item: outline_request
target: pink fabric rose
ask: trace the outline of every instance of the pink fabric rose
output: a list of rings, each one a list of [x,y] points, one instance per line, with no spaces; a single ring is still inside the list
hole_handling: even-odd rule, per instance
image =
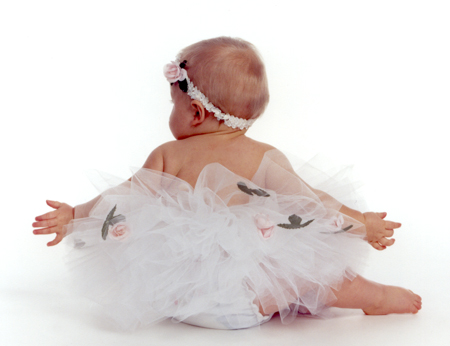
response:
[[[119,241],[126,239],[130,234],[130,229],[127,224],[123,222],[119,222],[113,226],[111,226],[108,233],[111,238],[115,240],[121,240]]]
[[[177,81],[181,81],[185,79],[186,79],[187,74],[186,70],[180,68],[176,63],[172,62],[170,64],[166,64],[164,67],[163,71],[164,75],[166,78],[170,83],[174,83]]]
[[[336,229],[341,230],[344,224],[344,219],[342,215],[340,214],[334,218],[331,222],[331,225],[336,228]]]
[[[266,239],[270,238],[273,234],[274,227],[275,225],[269,217],[268,215],[260,213],[261,214],[256,214],[254,217],[254,222],[256,226],[261,233],[264,239]]]

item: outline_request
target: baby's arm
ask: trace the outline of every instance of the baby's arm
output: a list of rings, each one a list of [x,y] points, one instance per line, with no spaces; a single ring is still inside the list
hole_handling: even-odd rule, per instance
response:
[[[356,210],[350,208],[336,201],[333,197],[322,191],[311,187],[308,185],[311,190],[326,204],[336,205],[340,205],[339,213],[340,212],[360,222],[365,225],[367,240],[371,246],[378,250],[384,250],[386,247],[394,244],[395,239],[387,239],[393,236],[394,232],[394,229],[401,227],[401,223],[384,220],[387,214],[386,212],[380,213],[370,212],[362,213]]]
[[[47,205],[55,209],[55,210],[36,217],[32,227],[34,227],[33,233],[37,235],[56,233],[55,239],[47,244],[47,246],[54,246],[61,242],[66,235],[67,229],[65,226],[72,220],[81,218],[88,217],[90,211],[100,199],[101,194],[90,201],[86,203],[72,207],[65,203],[47,200]],[[145,168],[162,171],[164,167],[162,157],[163,159],[162,153],[160,148],[157,148],[150,154],[143,167]],[[131,177],[125,184],[132,179]]]
[[[143,168],[161,171],[163,170],[163,163],[162,156],[160,148],[157,148],[150,154],[143,166]],[[75,219],[81,218],[88,217],[90,211],[96,204],[100,200],[101,194],[90,201],[86,203],[79,205],[75,206],[73,215]],[[132,178],[132,177],[125,182],[118,186],[124,185],[128,185]]]
[[[366,213],[362,213],[356,210],[350,208],[344,205],[328,194],[320,190],[314,188],[309,185],[297,175],[289,161],[283,153],[277,151],[277,155],[272,157],[276,163],[287,170],[301,180],[305,186],[317,196],[327,208],[337,209],[342,213],[360,222],[365,225],[367,239],[371,246],[378,250],[384,250],[388,246],[394,245],[395,239],[387,239],[393,236],[394,229],[401,227],[400,223],[384,220],[386,213],[376,213],[370,212]]]
[[[143,166],[143,168],[150,169],[162,172],[164,171],[164,162],[163,157],[164,157],[163,153],[165,145],[163,144],[151,152],[149,156]]]

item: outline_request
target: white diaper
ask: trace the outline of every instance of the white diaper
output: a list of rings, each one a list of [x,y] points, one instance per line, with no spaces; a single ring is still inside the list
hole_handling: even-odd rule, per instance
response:
[[[269,321],[273,315],[263,316],[260,312],[258,307],[254,302],[256,297],[255,293],[243,288],[241,297],[230,304],[218,304],[207,312],[191,316],[181,322],[188,324],[206,328],[219,329],[244,329],[254,327]]]

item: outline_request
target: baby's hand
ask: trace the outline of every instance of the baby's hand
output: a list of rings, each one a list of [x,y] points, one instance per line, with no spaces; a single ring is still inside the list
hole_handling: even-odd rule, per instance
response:
[[[363,214],[365,219],[365,223],[367,235],[367,239],[371,246],[378,250],[384,250],[388,246],[394,245],[395,239],[387,239],[392,237],[394,233],[394,229],[401,227],[400,223],[389,221],[384,220],[387,214],[386,212],[380,213],[369,212]]]
[[[47,234],[56,233],[55,239],[47,244],[47,246],[53,246],[58,244],[64,238],[66,231],[64,227],[66,225],[73,219],[73,208],[67,204],[54,201],[46,200],[48,205],[56,210],[47,213],[36,217],[35,219],[36,221],[31,225],[35,228],[40,228],[33,231],[34,234]]]

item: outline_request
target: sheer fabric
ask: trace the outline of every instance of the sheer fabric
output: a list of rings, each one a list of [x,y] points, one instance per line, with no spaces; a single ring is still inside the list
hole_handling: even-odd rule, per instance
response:
[[[177,322],[197,320],[200,315],[216,320],[203,326],[217,328],[217,320],[222,328],[234,329],[254,326],[268,320],[272,311],[279,311],[283,323],[288,323],[301,312],[307,311],[315,315],[325,315],[328,307],[335,299],[332,289],[338,290],[344,278],[353,279],[367,250],[363,225],[339,212],[341,205],[337,199],[357,201],[352,186],[346,183],[342,185],[332,177],[305,164],[301,164],[296,174],[283,154],[274,149],[266,153],[257,172],[251,180],[244,179],[217,163],[207,165],[202,171],[194,188],[176,177],[160,172],[144,169],[137,170],[131,180],[109,188],[93,204],[76,207],[76,218],[68,227],[67,243],[73,248],[68,255],[70,269],[73,273],[75,287],[82,293],[105,307],[107,314],[125,330],[167,319]],[[112,237],[115,225],[109,225],[109,234],[103,240],[102,229],[107,219],[120,214],[126,218],[122,223],[127,234],[123,237]],[[116,185],[117,179],[105,176],[101,186]],[[252,311],[257,318],[250,321],[242,311]],[[309,177],[314,183],[314,187],[302,181],[301,176]],[[334,197],[321,191],[330,191]]]

